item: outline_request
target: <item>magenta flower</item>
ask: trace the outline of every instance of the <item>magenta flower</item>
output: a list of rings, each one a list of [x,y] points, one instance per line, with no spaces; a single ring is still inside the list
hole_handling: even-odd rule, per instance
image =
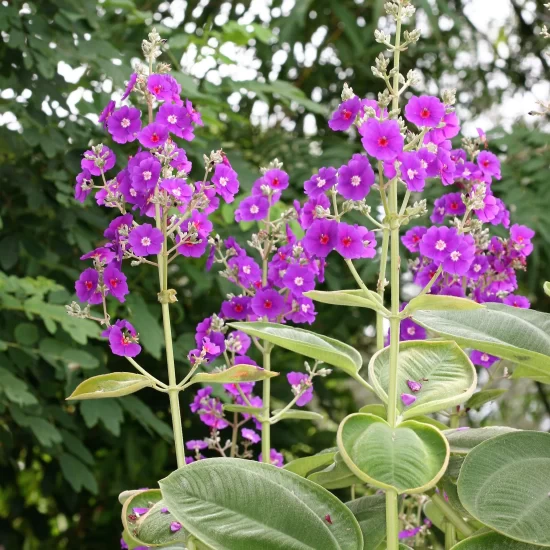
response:
[[[292,296],[292,310],[285,316],[295,323],[299,324],[306,323],[311,324],[315,321],[316,313],[314,303],[311,299],[304,296]]]
[[[185,205],[187,205],[192,197],[193,193],[193,189],[191,187],[184,179],[178,178],[172,178],[168,179],[161,180],[160,188],[165,190],[177,200]]]
[[[238,356],[245,355],[249,349],[252,343],[251,338],[242,331],[234,331],[230,333],[228,340],[226,340],[226,346],[228,350],[234,353]],[[236,362],[240,362],[240,358],[236,357]]]
[[[119,320],[101,335],[108,337],[111,350],[113,354],[128,357],[136,357],[141,351],[141,347],[137,342],[137,334],[134,328],[129,322],[123,320]]]
[[[242,428],[241,433],[242,437],[252,442],[253,443],[258,443],[261,439],[261,438],[254,430],[247,428]]]
[[[254,259],[246,255],[244,256],[239,256],[235,258],[231,258],[228,263],[229,267],[237,269],[237,275],[238,281],[246,287],[253,285],[261,280],[261,276],[262,272],[260,267]]]
[[[235,221],[239,222],[242,221],[256,221],[264,219],[266,217],[269,207],[269,203],[267,198],[263,196],[252,196],[243,200],[235,211]]]
[[[250,302],[251,298],[246,296],[236,296],[227,301],[223,301],[221,308],[221,312],[224,318],[229,319],[241,320],[245,320],[247,316],[250,312]]]
[[[94,303],[98,303],[97,299],[99,296],[99,302],[101,302],[101,294],[97,290],[98,282],[99,278],[96,270],[92,268],[84,270],[75,284],[75,288],[78,299],[82,302],[89,302],[96,294]]]
[[[287,188],[289,184],[289,177],[287,173],[282,170],[278,169],[270,169],[264,174],[263,178],[266,185],[275,190],[281,191]]]
[[[285,302],[283,297],[276,291],[272,289],[262,289],[264,290],[259,290],[251,301],[251,308],[254,314],[260,317],[266,317],[270,320],[274,320],[285,311]]]
[[[529,309],[531,305],[529,300],[526,297],[518,295],[510,294],[504,298],[503,303],[513,307],[525,309]]]
[[[240,394],[238,386],[242,392],[246,395],[250,397],[254,389],[255,383],[253,382],[243,382],[238,384],[232,383],[223,385],[225,391],[234,397],[240,398]],[[246,362],[242,363],[240,362],[241,357],[237,360],[239,364],[247,364]]]
[[[141,110],[124,106],[112,113],[107,122],[107,127],[109,132],[112,136],[114,141],[121,144],[134,141],[141,128]]]
[[[423,226],[416,226],[409,230],[405,233],[401,240],[403,244],[410,252],[415,253],[419,253],[419,244],[422,239],[423,235],[427,232],[427,228]]]
[[[155,96],[156,99],[160,101],[174,101],[179,100],[179,95],[181,91],[181,87],[173,76],[166,74],[153,74],[148,77],[147,86],[148,91]]]
[[[77,175],[76,179],[75,192],[75,199],[82,203],[83,203],[88,196],[92,192],[92,188],[93,182],[89,170],[83,168],[83,171]]]
[[[405,183],[409,191],[419,192],[423,190],[425,186],[425,180],[427,176],[425,169],[423,168],[422,161],[416,153],[412,152],[405,152],[400,155],[399,159],[401,162],[401,177]]]
[[[296,264],[293,264],[288,267],[283,277],[283,282],[286,288],[290,289],[293,294],[297,294],[299,295],[310,290],[313,290],[315,286],[315,276],[308,266]]]
[[[176,148],[173,153],[174,157],[170,162],[170,166],[174,167],[177,171],[183,171],[189,174],[192,168],[192,163],[188,159],[185,150],[181,148]]]
[[[483,151],[478,154],[477,161],[478,165],[484,176],[493,177],[499,180],[501,179],[500,161],[497,156],[492,153],[488,151]]]
[[[161,170],[161,164],[157,159],[147,153],[139,163],[132,163],[131,174],[132,187],[139,192],[144,192],[153,190],[157,183]]]
[[[466,208],[461,196],[460,192],[455,193],[450,193],[443,196],[444,200],[445,214],[453,216],[461,216],[465,214]]]
[[[162,232],[150,224],[142,224],[142,225],[134,228],[129,235],[128,241],[135,255],[140,256],[154,255],[161,252],[164,239]]]
[[[107,128],[107,124],[110,117],[114,111],[116,107],[116,103],[112,100],[110,100],[107,104],[106,106],[100,114],[98,118],[98,121],[102,124],[104,128]]]
[[[234,196],[239,190],[239,183],[236,172],[230,167],[222,163],[216,165],[215,171],[212,180],[215,186],[216,193],[222,197],[225,202],[230,203],[234,201]]]
[[[171,532],[177,532],[181,530],[182,528],[182,527],[181,523],[174,521],[170,523],[170,528]]]
[[[362,200],[367,196],[375,179],[374,172],[368,160],[365,156],[358,154],[354,154],[348,164],[341,167],[338,172],[338,183],[337,190],[343,197],[349,200]]]
[[[330,205],[330,201],[325,194],[320,194],[315,198],[311,198],[307,201],[305,203],[303,207],[299,213],[299,219],[301,227],[305,230],[310,227],[314,220],[319,219],[316,210],[317,206],[320,206],[324,209],[329,209]]]
[[[324,167],[319,169],[318,174],[314,175],[308,180],[304,184],[305,193],[311,198],[315,198],[334,186],[337,182],[337,172],[335,168],[331,167]]]
[[[190,118],[193,124],[195,124],[199,126],[203,126],[204,125],[202,120],[201,115],[197,110],[195,110],[191,101],[187,99],[185,102],[185,107]]]
[[[204,450],[208,448],[208,443],[207,443],[203,440],[190,440],[186,442],[186,447],[188,450],[195,451]]]
[[[475,213],[482,222],[490,222],[495,219],[498,215],[500,210],[499,205],[496,198],[492,194],[487,193],[483,200],[484,206],[482,209],[474,210]]]
[[[443,226],[441,227],[431,226],[423,236],[419,246],[421,254],[437,262],[441,262],[446,259],[452,250],[455,250],[460,241],[456,229]]]
[[[481,255],[476,255],[473,260],[469,270],[467,276],[474,281],[479,279],[487,270],[489,266],[489,263],[486,257]]]
[[[403,341],[418,340],[422,340],[426,339],[427,335],[426,330],[422,327],[410,319],[407,318],[400,322],[400,340]]]
[[[304,392],[299,398],[296,403],[297,406],[301,407],[305,405],[312,400],[313,396],[313,388],[312,383],[310,378],[307,374],[299,372],[291,372],[287,374],[287,379],[289,383],[293,388],[296,394],[304,389],[304,387],[308,387]]]
[[[137,81],[137,73],[132,73],[128,82],[124,93],[121,99],[123,101],[128,97],[133,90],[134,86]]]
[[[221,402],[217,399],[210,397],[212,391],[212,387],[208,386],[199,390],[190,406],[192,413],[198,413],[201,421],[208,426],[220,430],[225,428],[229,425],[223,417],[223,410]]]
[[[422,386],[419,382],[411,380],[407,380],[407,384],[410,390],[415,393],[419,392],[421,390]]]
[[[101,176],[101,169],[105,173],[109,170],[114,167],[116,161],[116,157],[112,150],[111,150],[103,144],[99,154],[99,157],[104,159],[104,165],[102,169],[96,166],[95,162],[93,160],[89,160],[84,157],[81,161],[81,167],[83,170],[88,170],[91,175],[96,176]],[[83,155],[94,155],[93,150],[87,150]]]
[[[342,222],[338,224],[338,235],[336,245],[337,252],[347,259],[355,259],[363,257],[364,247],[359,230],[357,225],[353,226]]]
[[[495,356],[477,350],[473,350],[470,354],[471,361],[476,365],[481,366],[487,368],[491,367],[495,362],[499,360],[499,358]]]
[[[353,97],[341,103],[336,111],[332,115],[328,123],[329,127],[334,131],[345,131],[352,125],[361,108],[361,100],[356,96]]]
[[[443,121],[445,124],[445,126],[441,128],[435,128],[432,130],[432,134],[438,143],[442,141],[447,139],[451,139],[457,135],[460,131],[460,126],[458,118],[456,113],[452,112],[447,114],[443,117]]]
[[[525,256],[528,256],[532,252],[533,248],[531,241],[535,234],[535,232],[526,226],[515,224],[510,228],[510,240],[512,245],[515,250]]]
[[[126,280],[126,276],[111,263],[104,271],[103,275],[104,283],[112,296],[121,302],[125,301],[125,297],[129,292],[128,286]]]
[[[445,106],[437,97],[424,95],[419,97],[412,96],[405,108],[404,113],[407,120],[419,127],[428,127],[435,128],[438,126],[445,114]]]
[[[115,253],[111,249],[104,247],[99,247],[85,254],[80,257],[81,260],[92,259],[95,261],[98,261],[106,265],[110,263],[115,257]]]
[[[338,222],[332,220],[318,219],[313,222],[307,231],[303,241],[303,246],[308,253],[319,257],[324,258],[334,249],[337,244],[338,236]]]
[[[404,406],[409,406],[416,402],[417,398],[413,395],[412,394],[402,393],[400,397],[402,402]]]
[[[155,149],[164,145],[169,136],[168,127],[162,124],[154,122],[146,126],[138,133],[137,138],[141,144],[143,146],[150,149]]]
[[[284,461],[283,455],[277,451],[278,450],[272,448],[271,450],[270,448],[270,463],[275,466],[281,468],[283,467]],[[258,457],[258,461],[262,463],[262,454],[260,453]]]
[[[468,272],[475,257],[475,244],[470,234],[463,236],[455,246],[449,248],[447,257],[443,260],[443,268],[446,273],[457,275],[466,275]]]
[[[157,114],[155,122],[166,126],[170,132],[179,137],[188,141],[192,141],[194,138],[193,127],[189,116],[185,107],[168,103],[164,103],[160,108]]]
[[[400,132],[400,128],[398,122],[393,120],[378,121],[374,119],[369,119],[359,128],[359,132],[362,136],[362,142],[363,146],[369,155],[381,161],[389,161],[394,159],[403,151],[404,143],[404,139]]]

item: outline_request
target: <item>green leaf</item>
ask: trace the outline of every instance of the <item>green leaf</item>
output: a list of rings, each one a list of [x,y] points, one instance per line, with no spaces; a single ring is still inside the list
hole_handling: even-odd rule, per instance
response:
[[[334,550],[363,550],[363,541],[361,531],[351,511],[334,496],[323,488],[286,470],[258,462],[227,458],[201,460],[183,467],[159,482],[164,499],[173,514],[191,534],[218,550],[241,550],[245,548],[260,548],[264,550],[309,550],[313,549]],[[331,523],[324,518],[330,515]]]
[[[525,543],[510,539],[498,533],[491,532],[472,536],[460,542],[452,547],[451,550],[488,550],[492,549],[505,550],[540,550],[540,546]]]
[[[127,301],[132,313],[131,321],[139,335],[141,345],[156,359],[160,359],[164,345],[164,334],[158,319],[152,315],[150,310],[143,297],[136,293],[131,293]]]
[[[66,349],[62,354],[62,359],[68,363],[78,368],[87,369],[94,369],[98,367],[100,363],[98,359],[92,355],[82,350],[74,349]]]
[[[325,418],[322,414],[311,411],[294,409],[289,409],[282,414],[277,420],[322,420]],[[276,415],[282,410],[277,409],[272,411],[272,415]]]
[[[139,374],[118,372],[100,375],[90,378],[80,384],[66,400],[72,400],[99,399],[125,396],[136,392],[146,387],[152,387],[151,381],[145,376]]]
[[[482,428],[462,428],[447,430],[443,432],[449,443],[451,452],[457,454],[468,454],[474,448],[483,442],[494,437],[504,434],[517,431],[516,429],[508,427],[484,427]]]
[[[290,462],[284,466],[284,469],[292,472],[302,477],[306,477],[313,472],[321,469],[332,463],[338,450],[336,446],[332,448],[326,449],[317,454],[296,459]]]
[[[134,491],[124,502],[122,513],[122,523],[132,541],[138,544],[150,547],[157,547],[186,541],[186,533],[184,529],[174,532],[170,530],[170,525],[175,519],[171,512],[164,513],[160,510],[168,508],[162,498],[161,490]],[[136,514],[133,508],[150,508],[146,514]]]
[[[507,393],[507,389],[491,389],[487,390],[483,390],[473,394],[471,398],[466,402],[465,407],[478,410],[485,404],[489,402],[493,401],[497,399],[504,394]]]
[[[550,373],[550,315],[532,310],[517,308],[501,304],[491,303],[486,308],[470,311],[419,311],[412,314],[413,320],[425,328],[441,336],[452,339],[461,345],[485,352],[518,363],[528,365],[543,375]]]
[[[469,299],[452,296],[425,294],[411,299],[403,312],[409,314],[415,311],[424,310],[472,310],[485,308],[485,306]]]
[[[199,373],[193,376],[186,386],[197,383],[203,383],[207,384],[214,383],[237,383],[263,380],[275,377],[280,374],[272,371],[267,371],[261,368],[247,364],[233,366],[225,370],[211,373]]]
[[[404,419],[449,408],[464,402],[474,393],[477,381],[476,370],[467,355],[453,342],[431,341],[409,341],[400,343],[397,375],[398,394],[412,393],[407,384],[408,379],[422,384],[421,390],[415,394],[416,400],[413,404],[407,407],[399,399],[397,405],[399,412]],[[369,380],[380,399],[387,404],[387,392],[389,377],[390,348],[386,347],[375,354],[369,363]]]
[[[6,369],[0,367],[0,391],[6,395],[7,399],[22,406],[29,405],[33,405],[38,403],[37,398],[31,393],[29,391],[28,385]]]
[[[61,432],[63,439],[64,446],[73,454],[88,466],[93,466],[95,462],[94,458],[90,451],[85,446],[80,439],[67,430],[62,429]]]
[[[362,358],[359,352],[350,346],[339,341],[301,329],[273,323],[252,322],[248,323],[229,323],[230,326],[249,335],[257,337],[294,352],[340,368],[352,376],[356,375],[362,364]]]
[[[223,404],[223,410],[229,412],[235,412],[249,414],[254,415],[258,415],[262,413],[263,409],[256,407],[251,407],[246,405],[228,404]]]
[[[319,291],[313,290],[304,293],[305,296],[315,301],[327,304],[344,306],[368,308],[376,310],[380,309],[381,301],[374,301],[362,290]],[[373,296],[380,297],[376,294],[373,294]]]
[[[464,460],[458,481],[458,493],[463,506],[474,518],[498,532],[513,539],[542,546],[550,547],[550,497],[550,434],[539,432],[517,431],[492,438],[475,447]]]
[[[121,406],[136,420],[142,425],[149,434],[156,434],[169,442],[173,442],[173,434],[172,427],[157,416],[144,402],[134,395],[130,395],[120,401]]]
[[[370,404],[360,408],[358,412],[363,413],[367,413],[372,414],[381,418],[387,421],[387,415],[386,406],[379,404]],[[418,422],[428,424],[433,426],[441,430],[447,430],[448,426],[444,423],[440,422],[433,418],[425,415],[420,415],[410,418],[410,419]]]
[[[39,334],[38,329],[34,324],[28,323],[20,323],[15,327],[14,334],[15,340],[20,344],[24,346],[33,346],[37,342],[39,338]]]
[[[445,472],[449,457],[449,446],[446,440],[436,428],[410,420],[403,423],[394,429],[383,419],[370,414],[356,413],[345,418],[339,426],[337,437],[338,447],[347,465],[361,480],[383,489],[394,489],[399,493],[421,493],[434,486]]]
[[[120,426],[123,420],[123,413],[121,407],[117,401],[111,400],[84,400],[80,405],[80,410],[83,416],[85,423],[88,428],[92,428],[101,420],[105,426],[113,435],[120,436]]]
[[[321,470],[314,472],[307,476],[308,479],[329,490],[333,490],[350,487],[353,485],[357,484],[361,485],[363,483],[361,479],[357,478],[344,462],[340,453],[336,453],[334,457],[334,462]]]
[[[540,382],[544,384],[550,384],[550,372],[543,374],[537,369],[524,365],[518,365],[514,370],[511,378],[516,379],[525,378]]]
[[[79,460],[70,454],[64,453],[59,456],[60,467],[64,477],[72,487],[74,491],[78,493],[84,488],[94,494],[98,494],[98,486],[93,474],[90,469]]]
[[[364,550],[376,550],[381,543],[385,540],[386,536],[385,495],[374,495],[372,496],[365,496],[346,503],[346,505],[351,510],[358,522],[363,534],[364,544]]]
[[[444,532],[445,530],[446,518],[442,511],[438,508],[432,500],[428,500],[423,507],[423,511],[425,515],[432,523],[436,527],[440,530]]]

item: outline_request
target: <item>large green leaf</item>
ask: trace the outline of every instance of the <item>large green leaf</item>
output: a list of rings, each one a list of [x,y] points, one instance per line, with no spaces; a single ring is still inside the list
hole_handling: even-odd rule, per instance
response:
[[[438,295],[425,294],[411,299],[403,312],[411,314],[413,311],[426,310],[471,310],[484,308],[485,306],[471,300],[454,296]]]
[[[539,550],[542,547],[517,541],[504,536],[498,533],[491,532],[472,536],[464,540],[453,546],[451,550],[528,550]]]
[[[284,469],[292,472],[302,477],[306,477],[312,472],[317,471],[331,464],[338,450],[337,446],[332,448],[326,449],[317,454],[310,456],[299,458],[292,461],[285,465]]]
[[[234,328],[267,341],[284,348],[306,356],[340,368],[352,376],[356,375],[362,364],[362,358],[358,351],[348,345],[337,340],[302,329],[273,323],[256,322],[244,323],[229,323]]]
[[[489,402],[493,401],[497,399],[507,392],[507,389],[490,389],[488,390],[482,390],[478,392],[473,394],[467,402],[466,401],[465,407],[471,409],[479,409],[485,404]]]
[[[340,453],[336,453],[334,457],[334,461],[325,468],[312,473],[307,476],[308,479],[316,483],[329,490],[333,490],[350,487],[356,484],[363,484],[362,480],[357,478],[355,474],[350,470],[344,461]]]
[[[364,545],[364,550],[376,550],[379,545],[383,542],[386,536],[385,495],[374,495],[372,496],[365,496],[346,503],[356,518],[363,533]]]
[[[383,419],[369,414],[357,413],[346,417],[340,425],[337,436],[338,446],[344,460],[355,475],[366,482],[384,489],[394,489],[399,493],[421,493],[434,486],[444,473],[449,460],[449,445],[437,428],[411,420],[404,422],[394,429]]]
[[[357,412],[364,413],[369,413],[384,419],[387,420],[387,411],[385,406],[380,404],[371,404],[361,407]],[[418,415],[409,419],[419,422],[432,425],[440,430],[447,430],[449,426],[431,417],[424,415]]]
[[[461,428],[446,430],[443,433],[447,439],[450,445],[451,452],[458,454],[468,454],[474,448],[485,441],[494,437],[508,433],[517,431],[516,429],[509,427],[490,426],[492,427],[474,428]]]
[[[543,374],[550,373],[550,315],[532,310],[517,308],[501,304],[488,304],[486,308],[469,311],[417,311],[412,314],[413,320],[425,328],[446,338],[451,338],[459,344],[528,366]]]
[[[449,408],[465,401],[474,393],[477,380],[475,368],[468,357],[455,342],[447,341],[410,341],[400,343],[398,366],[398,394],[412,393],[406,382],[410,380],[423,384],[421,390],[415,394],[416,400],[413,404],[407,407],[398,399],[397,408],[404,419]],[[388,399],[387,390],[389,382],[390,360],[389,346],[375,354],[369,363],[369,380],[378,396],[386,403]]]
[[[160,481],[162,494],[170,510],[189,532],[217,550],[241,550],[252,548],[267,550],[361,550],[363,546],[362,535],[358,524],[350,510],[329,492],[314,483],[283,469],[253,461],[225,458],[200,460],[182,468]]]
[[[193,376],[185,387],[195,383],[203,383],[207,384],[214,383],[237,383],[263,380],[280,375],[278,372],[271,371],[267,371],[261,368],[247,364],[236,365],[224,370],[210,373],[199,373]]]
[[[458,481],[458,494],[463,506],[473,517],[496,531],[513,539],[542,546],[550,547],[550,467],[550,434],[539,432],[517,431],[492,438],[475,447],[464,460]]]
[[[546,384],[550,384],[550,372],[541,373],[540,370],[534,368],[526,365],[518,365],[514,370],[511,378],[514,379],[526,378]]]
[[[303,293],[304,295],[313,300],[321,303],[344,306],[369,308],[376,310],[380,309],[381,301],[378,294],[373,293],[372,296],[376,296],[375,301],[362,290],[320,291],[314,290]]]
[[[79,400],[108,398],[125,396],[136,392],[146,387],[152,387],[151,381],[145,376],[139,374],[118,372],[95,376],[90,378],[80,384],[66,400]]]

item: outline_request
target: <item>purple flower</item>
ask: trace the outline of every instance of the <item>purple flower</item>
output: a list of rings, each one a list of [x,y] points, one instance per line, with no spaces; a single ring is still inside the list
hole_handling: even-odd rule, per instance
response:
[[[336,247],[337,252],[347,259],[352,259],[361,258],[363,254],[364,248],[360,233],[357,226],[352,226],[342,222],[338,224],[338,233]]]
[[[287,374],[288,383],[292,386],[295,395],[305,390],[296,402],[296,406],[302,407],[312,400],[313,396],[313,388],[311,379],[307,374],[299,372],[291,372]]]
[[[341,103],[336,111],[332,115],[328,123],[329,127],[334,131],[345,131],[352,125],[361,108],[361,100],[356,96],[353,97]]]
[[[187,183],[184,179],[178,178],[169,178],[161,181],[160,187],[165,190],[177,200],[185,205],[187,205],[192,197],[193,191],[191,187]]]
[[[239,190],[239,182],[237,178],[237,173],[230,167],[222,163],[216,165],[215,171],[212,180],[215,186],[216,193],[220,195],[224,200],[225,202],[230,203],[234,201],[234,196]]]
[[[91,193],[92,189],[93,182],[91,178],[91,175],[88,169],[83,169],[83,171],[77,175],[76,179],[75,192],[75,199],[82,203],[83,203],[90,193]],[[86,187],[83,190],[83,186]]]
[[[297,294],[299,295],[310,290],[313,290],[315,286],[315,279],[314,275],[308,266],[296,264],[293,264],[288,267],[283,277],[283,281],[286,288],[290,289],[293,294]]]
[[[225,391],[226,391],[233,396],[237,398],[241,399],[238,387],[245,395],[250,396],[254,388],[255,384],[254,382],[242,382],[237,385],[236,383],[224,384],[223,386]],[[239,358],[235,361],[239,364],[248,364],[246,363],[241,363],[240,360],[242,358]]]
[[[207,443],[203,440],[190,440],[186,442],[186,447],[188,450],[195,451],[203,450],[208,448],[208,443]]]
[[[447,203],[446,196],[442,196],[434,201],[434,207],[431,217],[430,215],[430,219],[434,224],[438,224],[443,223],[445,218],[447,210]]]
[[[147,86],[148,91],[155,96],[157,100],[164,101],[175,101],[179,100],[179,95],[181,91],[181,87],[175,79],[171,75],[165,74],[153,74],[148,77]]]
[[[400,540],[414,537],[420,532],[422,528],[420,526],[415,528],[401,531],[399,532],[398,537]]]
[[[337,182],[337,172],[335,168],[331,167],[323,167],[319,169],[318,174],[314,175],[308,180],[304,184],[305,193],[311,198],[315,198],[322,194],[327,190],[333,187]]]
[[[407,380],[407,384],[410,390],[415,393],[419,392],[421,390],[422,386],[420,383],[412,380]]]
[[[146,126],[138,133],[137,138],[144,147],[151,149],[155,149],[164,145],[169,136],[168,127],[162,124],[154,122]]]
[[[313,301],[311,299],[304,296],[292,296],[292,310],[285,316],[296,324],[305,323],[312,324],[315,319],[316,314]]]
[[[419,97],[412,96],[405,108],[404,113],[407,120],[419,127],[428,127],[435,128],[438,126],[445,114],[445,106],[437,97],[424,95]]]
[[[107,127],[109,132],[112,136],[114,141],[121,144],[134,141],[141,128],[141,110],[124,106],[112,113],[107,122]]]
[[[445,124],[445,126],[441,128],[435,128],[432,132],[438,143],[446,139],[451,139],[457,135],[460,131],[460,126],[458,118],[456,114],[453,112],[447,114],[443,117],[443,121]]]
[[[187,240],[178,247],[178,252],[184,256],[189,257],[199,257],[203,255],[206,250],[208,243],[207,238],[213,227],[205,214],[202,214],[195,209],[191,214],[191,218],[188,222],[186,228],[184,223],[181,230],[188,232],[194,227],[197,231],[198,235],[198,242],[192,242]],[[179,234],[176,240],[178,244],[181,240]]]
[[[283,455],[280,453],[275,449],[271,448],[270,451],[270,463],[275,466],[281,468],[283,467],[284,461]],[[262,454],[260,453],[258,457],[258,461],[262,462]]]
[[[137,342],[137,334],[133,326],[128,321],[118,321],[108,329],[108,337],[111,350],[113,354],[128,357],[136,357],[141,351],[141,347]]]
[[[330,201],[325,194],[321,194],[315,198],[310,198],[304,205],[299,214],[299,219],[301,227],[305,230],[309,228],[315,219],[319,219],[316,212],[316,207],[320,206],[324,209],[329,209],[330,205]]]
[[[270,169],[264,174],[263,178],[266,185],[275,190],[281,191],[287,188],[289,184],[289,177],[287,173],[282,170],[278,169]]]
[[[266,317],[270,320],[274,320],[285,311],[285,303],[284,299],[277,291],[270,289],[262,289],[264,290],[259,290],[251,301],[251,306],[253,313],[259,317]]]
[[[129,292],[128,286],[126,282],[126,276],[111,263],[104,271],[103,276],[104,282],[110,293],[112,295],[121,302],[125,301],[125,297]]]
[[[359,132],[362,136],[362,143],[368,154],[381,161],[389,161],[394,159],[403,151],[404,139],[400,132],[400,128],[398,122],[394,120],[386,120],[380,122],[374,119],[369,119],[359,128]]]
[[[245,355],[252,343],[251,339],[248,335],[241,331],[232,331],[226,341],[227,349],[237,355]],[[236,360],[238,362],[241,360],[237,357]]]
[[[501,179],[500,161],[497,156],[492,153],[488,151],[481,151],[477,158],[478,165],[484,176],[493,177],[499,180]]]
[[[461,216],[466,212],[466,208],[461,196],[461,193],[457,192],[458,193],[451,193],[444,195],[444,199],[445,209],[445,214],[453,216]]]
[[[529,309],[531,305],[529,300],[526,297],[518,295],[511,294],[504,298],[503,303],[510,306],[518,308]]]
[[[108,248],[104,247],[99,247],[80,257],[81,260],[92,259],[95,261],[98,261],[106,265],[110,263],[115,257],[115,253]]]
[[[400,322],[400,341],[421,340],[426,339],[427,335],[425,329],[410,319],[407,318]]]
[[[532,252],[533,248],[531,241],[535,234],[535,232],[526,226],[515,224],[510,228],[510,240],[512,245],[515,250],[525,256],[528,256]]]
[[[257,434],[254,430],[247,428],[242,428],[241,433],[242,437],[252,442],[253,443],[258,443],[261,439],[260,435]]]
[[[171,532],[177,532],[182,529],[182,524],[176,521],[174,521],[170,523],[170,528]]]
[[[266,217],[269,207],[269,203],[267,198],[263,196],[252,196],[243,200],[235,211],[235,221],[239,222],[242,221],[256,221],[264,219]]]
[[[477,350],[473,350],[470,355],[471,360],[474,364],[482,367],[487,368],[491,367],[495,362],[499,360],[499,358],[495,356]]]
[[[150,224],[141,224],[143,225],[133,228],[129,236],[128,241],[135,255],[140,256],[154,255],[160,253],[164,240],[162,232]]]
[[[111,221],[108,227],[103,234],[106,239],[114,240],[120,238],[120,230],[126,230],[132,227],[133,218],[131,213],[129,213],[118,217]]]
[[[308,253],[319,257],[324,258],[334,249],[337,244],[338,238],[338,222],[332,220],[318,219],[313,222],[307,231],[303,241],[303,246]]]
[[[423,168],[422,161],[416,153],[412,152],[405,152],[400,155],[399,159],[401,162],[401,177],[405,183],[409,191],[419,192],[423,190],[425,185],[425,180],[427,176],[425,169]]]
[[[110,100],[107,104],[106,106],[100,114],[98,120],[102,124],[104,128],[107,128],[107,124],[109,119],[113,112],[116,106],[116,103],[112,100]]]
[[[481,209],[475,210],[475,212],[479,219],[483,222],[489,222],[495,219],[499,213],[500,208],[496,198],[492,194],[487,193],[483,200],[485,206]]]
[[[473,260],[467,275],[470,279],[474,280],[478,280],[488,269],[489,263],[486,257],[481,255],[476,255]]]
[[[132,73],[128,82],[124,93],[121,99],[123,101],[128,97],[133,90],[134,87],[137,80],[137,73]]]
[[[95,161],[84,158],[81,161],[81,168],[84,170],[88,170],[91,175],[96,176],[100,176],[102,170],[104,174],[114,166],[116,161],[116,157],[112,150],[111,150],[103,144],[98,156],[104,160],[104,165],[102,169],[96,166]],[[90,155],[95,156],[92,150],[87,150],[83,155]]]
[[[219,400],[210,397],[212,391],[212,387],[208,386],[199,390],[190,406],[192,413],[198,413],[201,421],[206,425],[212,428],[219,430],[226,428],[229,425],[223,417],[223,409]]]
[[[75,288],[78,299],[82,302],[89,302],[93,297],[95,298],[92,303],[98,303],[102,301],[101,294],[97,290],[98,282],[99,278],[96,270],[92,268],[84,270],[75,284]],[[99,301],[96,299],[99,298]]]
[[[261,274],[262,272],[260,267],[254,259],[246,255],[244,256],[239,256],[235,258],[231,258],[228,263],[229,267],[237,270],[237,274],[238,282],[242,283],[246,287],[253,285],[261,280]]]
[[[166,126],[170,132],[179,137],[188,141],[192,141],[194,138],[193,127],[185,107],[168,103],[164,103],[160,108],[157,114],[155,122]]]
[[[405,393],[402,393],[400,397],[401,397],[401,400],[404,405],[405,406],[409,406],[413,404],[417,399],[414,395]]]
[[[240,297],[236,296],[231,299],[231,300],[223,302],[221,308],[221,312],[224,318],[228,319],[245,320],[250,310],[250,298],[245,296]]]
[[[199,126],[203,126],[204,125],[202,120],[201,115],[197,110],[195,110],[191,101],[187,99],[185,102],[185,107],[187,111],[188,115],[193,123]]]
[[[338,183],[337,190],[343,197],[349,200],[362,200],[367,196],[375,179],[374,172],[367,158],[360,154],[354,154],[348,164],[341,167],[338,172]]]
[[[463,236],[456,245],[448,248],[448,255],[443,262],[443,268],[446,273],[457,275],[466,275],[470,268],[475,256],[475,244],[470,234]]]
[[[410,252],[415,253],[419,252],[419,244],[422,239],[423,235],[427,232],[427,228],[423,226],[416,226],[406,232],[402,239],[401,239],[403,244]]]
[[[183,171],[189,174],[192,168],[192,163],[188,159],[185,150],[181,148],[177,148],[173,150],[174,158],[170,162],[170,166],[174,167],[177,171]]]
[[[459,242],[459,238],[456,229],[443,226],[441,227],[431,226],[423,236],[419,246],[421,254],[437,262],[441,262],[447,258],[451,251],[455,249]]]

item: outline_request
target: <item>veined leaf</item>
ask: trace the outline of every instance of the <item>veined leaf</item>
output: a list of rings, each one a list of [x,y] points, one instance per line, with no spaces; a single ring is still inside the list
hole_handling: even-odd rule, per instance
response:
[[[485,404],[489,402],[493,401],[497,399],[504,394],[508,392],[506,389],[490,389],[488,390],[483,390],[473,394],[470,398],[465,405],[466,408],[475,409],[479,409]]]
[[[488,550],[492,549],[505,550],[540,550],[541,547],[536,545],[520,542],[506,537],[498,533],[492,532],[471,536],[470,537],[460,542],[451,548],[451,550]]]
[[[362,531],[364,540],[364,550],[376,550],[386,537],[385,495],[374,495],[372,496],[365,496],[346,503],[356,518]]]
[[[146,387],[152,387],[152,382],[145,376],[139,374],[119,372],[91,377],[80,384],[66,400],[74,400],[97,399],[119,397],[134,393]]]
[[[344,306],[369,308],[375,310],[380,309],[381,304],[381,300],[378,295],[373,293],[373,296],[376,296],[377,300],[373,301],[363,290],[350,290],[328,291],[318,291],[314,290],[303,293],[304,295],[313,300],[322,303]]]
[[[327,466],[333,462],[335,454],[339,451],[337,447],[326,449],[314,455],[300,458],[294,460],[285,465],[284,468],[285,469],[303,477],[307,477],[311,473],[319,470]]]
[[[229,383],[238,383],[265,380],[279,375],[279,372],[267,371],[259,367],[247,364],[233,366],[225,370],[211,373],[199,373],[193,376],[186,386],[197,383],[220,383],[224,384]]]
[[[461,428],[445,430],[443,433],[449,442],[452,453],[459,454],[467,454],[475,447],[487,440],[503,434],[519,431],[513,428],[493,426],[494,427],[472,428]]]
[[[410,314],[410,313],[421,310],[470,310],[481,309],[486,306],[469,299],[452,296],[426,294],[411,299],[403,312]]]

